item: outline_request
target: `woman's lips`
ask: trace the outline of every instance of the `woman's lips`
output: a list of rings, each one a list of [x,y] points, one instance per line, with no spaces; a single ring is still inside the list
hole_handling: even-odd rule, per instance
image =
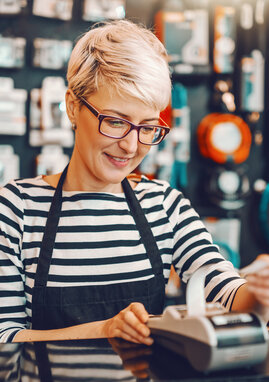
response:
[[[106,156],[110,162],[114,165],[118,167],[123,167],[127,166],[131,158],[125,158],[121,157],[113,156],[109,154],[105,153]]]

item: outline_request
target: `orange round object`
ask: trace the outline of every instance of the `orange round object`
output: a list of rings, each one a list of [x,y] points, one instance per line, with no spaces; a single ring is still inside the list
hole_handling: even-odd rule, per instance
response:
[[[211,113],[202,119],[197,130],[197,135],[200,151],[202,155],[218,163],[224,163],[228,162],[241,163],[245,161],[249,155],[252,138],[248,124],[240,117],[233,114],[215,113]]]

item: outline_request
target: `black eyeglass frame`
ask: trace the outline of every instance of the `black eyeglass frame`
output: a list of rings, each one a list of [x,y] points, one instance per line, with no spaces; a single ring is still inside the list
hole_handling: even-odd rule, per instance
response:
[[[110,138],[117,139],[122,139],[128,135],[132,130],[136,130],[138,133],[138,141],[142,144],[151,146],[154,145],[158,145],[165,137],[170,131],[170,129],[168,125],[164,126],[158,125],[136,125],[129,121],[123,118],[99,113],[98,110],[93,107],[85,98],[81,97],[78,98],[82,101],[82,102],[93,115],[98,118],[99,122],[98,131],[103,135]],[[123,121],[129,124],[130,125],[130,129],[121,137],[116,137],[106,134],[101,131],[101,126],[103,119],[107,117]],[[161,138],[157,143],[147,143],[141,142],[139,137],[140,133],[140,129],[144,127],[155,127],[162,128],[164,132],[164,133]],[[165,121],[164,121],[160,118],[162,122],[166,124]]]

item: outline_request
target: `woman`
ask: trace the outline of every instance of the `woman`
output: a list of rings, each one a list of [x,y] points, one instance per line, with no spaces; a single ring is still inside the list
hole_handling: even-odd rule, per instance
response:
[[[13,181],[1,190],[0,285],[0,329],[1,341],[34,341],[82,338],[117,337],[150,345],[152,341],[147,325],[148,315],[162,313],[165,286],[172,263],[185,283],[192,273],[204,264],[213,264],[211,272],[207,275],[206,293],[208,300],[220,302],[229,309],[247,309],[259,302],[269,306],[269,285],[262,277],[254,275],[249,288],[232,267],[219,253],[196,213],[179,191],[173,189],[165,182],[130,176],[154,144],[158,144],[170,130],[160,119],[160,113],[169,103],[171,86],[165,48],[151,32],[128,21],[110,22],[89,31],[77,42],[70,59],[67,76],[68,86],[66,105],[68,116],[75,129],[75,146],[69,166],[60,174]]]

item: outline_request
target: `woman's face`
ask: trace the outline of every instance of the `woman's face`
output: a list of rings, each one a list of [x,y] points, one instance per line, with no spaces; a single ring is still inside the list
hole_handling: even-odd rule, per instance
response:
[[[74,108],[74,122],[76,126],[76,135],[74,151],[72,158],[75,163],[76,169],[79,169],[79,176],[83,177],[83,188],[90,190],[113,192],[117,192],[121,191],[120,182],[138,166],[150,149],[150,146],[139,143],[137,130],[133,130],[125,137],[121,139],[115,139],[104,136],[98,131],[99,120],[84,106],[80,107],[77,103]],[[87,101],[91,103],[100,113],[122,118],[126,119],[135,124],[154,124],[158,123],[159,117],[159,112],[147,106],[142,102],[125,94],[120,95],[115,91],[102,87],[99,91],[88,97]]]

